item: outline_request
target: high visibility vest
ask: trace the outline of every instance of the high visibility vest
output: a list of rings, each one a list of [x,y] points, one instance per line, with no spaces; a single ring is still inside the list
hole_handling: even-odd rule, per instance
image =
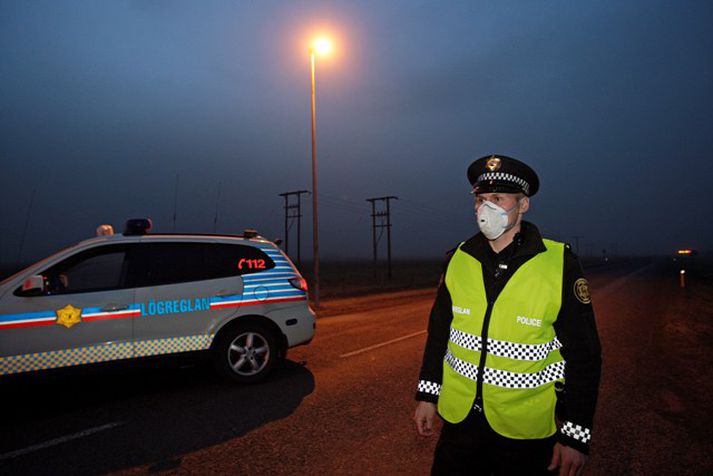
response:
[[[536,255],[523,264],[511,277],[495,302],[489,304],[485,291],[481,263],[459,247],[452,257],[446,271],[445,282],[452,300],[453,317],[447,351],[444,360],[442,385],[438,402],[439,413],[448,422],[457,423],[465,419],[475,404],[478,374],[482,372],[482,392],[483,410],[490,425],[496,432],[506,437],[517,439],[546,438],[556,432],[555,415],[556,396],[553,383],[564,380],[564,362],[553,326],[561,306],[563,283],[564,244],[548,240],[543,240],[547,250]],[[484,342],[485,346],[485,359],[480,368]],[[483,323],[489,319],[486,329]]]

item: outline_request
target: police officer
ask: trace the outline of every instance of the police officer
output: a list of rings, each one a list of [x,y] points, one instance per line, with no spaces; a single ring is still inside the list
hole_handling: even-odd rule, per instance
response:
[[[432,474],[550,474],[556,471],[561,475],[577,474],[586,463],[601,369],[600,345],[587,284],[577,259],[568,245],[542,238],[536,226],[522,219],[540,185],[536,173],[524,163],[504,155],[493,155],[479,158],[469,166],[467,174],[473,189],[479,233],[459,245],[449,256],[430,316],[427,339],[416,397],[418,402],[414,418],[420,435],[431,436],[436,411],[444,421],[434,457]]]

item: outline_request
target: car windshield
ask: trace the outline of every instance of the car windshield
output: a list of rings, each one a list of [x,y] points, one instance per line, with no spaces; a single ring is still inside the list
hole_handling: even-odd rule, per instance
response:
[[[31,264],[25,267],[8,277],[0,281],[0,286],[2,286],[17,278],[18,276],[27,272],[31,268],[40,266],[52,260],[57,256],[63,253],[68,249],[72,247],[70,246],[61,249],[49,256],[41,260]]]

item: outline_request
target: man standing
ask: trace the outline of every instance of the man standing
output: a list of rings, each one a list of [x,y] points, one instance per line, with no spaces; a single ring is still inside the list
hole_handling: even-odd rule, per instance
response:
[[[416,398],[419,402],[414,417],[419,435],[431,436],[436,411],[444,421],[434,458],[431,474],[547,474],[558,469],[560,475],[577,475],[586,462],[601,368],[600,345],[587,284],[580,265],[568,245],[542,238],[534,224],[521,220],[540,184],[536,173],[526,164],[507,156],[493,155],[478,159],[468,167],[468,178],[473,188],[478,224],[481,232],[462,243],[451,253],[430,316],[427,338]]]

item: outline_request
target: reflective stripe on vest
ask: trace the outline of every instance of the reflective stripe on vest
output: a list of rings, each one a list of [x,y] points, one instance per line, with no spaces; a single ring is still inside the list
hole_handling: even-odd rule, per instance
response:
[[[559,349],[563,346],[556,337],[553,340],[547,343],[535,345],[525,344],[520,344],[492,339],[488,339],[487,349],[489,354],[505,357],[517,360],[521,360],[538,361],[544,359],[553,350]],[[451,328],[449,340],[458,346],[477,351],[482,351],[482,338],[478,335],[473,335]]]
[[[452,423],[460,422],[467,416],[474,404],[481,354],[485,337],[485,363],[482,372],[483,404],[485,415],[491,427],[502,436],[520,439],[544,438],[553,434],[556,430],[554,411],[556,399],[553,382],[563,380],[565,364],[559,352],[561,344],[556,338],[553,326],[561,305],[564,245],[550,240],[543,240],[547,250],[536,255],[520,266],[507,283],[495,302],[490,304],[492,308],[487,330],[483,327],[489,304],[486,297],[481,265],[475,258],[458,248],[449,263],[445,279],[453,303],[453,317],[447,352],[444,359],[443,380],[439,398],[439,412],[444,419]]]
[[[559,361],[551,364],[540,371],[532,373],[516,373],[485,367],[483,374],[483,383],[506,388],[534,388],[564,378],[565,361]],[[454,370],[461,375],[471,380],[476,380],[478,373],[478,366],[457,358],[449,350],[445,357],[445,362]]]

